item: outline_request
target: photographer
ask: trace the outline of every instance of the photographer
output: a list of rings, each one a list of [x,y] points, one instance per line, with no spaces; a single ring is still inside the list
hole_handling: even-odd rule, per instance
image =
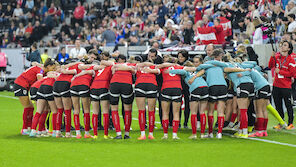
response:
[[[253,23],[255,27],[255,31],[253,37],[253,44],[258,44],[256,45],[263,44],[263,32],[261,26],[262,28],[262,26],[261,22],[259,18],[254,18]]]
[[[282,118],[284,119],[283,100],[284,100],[288,115],[289,118],[288,123],[288,127],[286,127],[287,130],[294,129],[294,127],[292,123],[294,118],[292,105],[291,100],[291,86],[292,82],[291,79],[294,75],[295,71],[295,61],[291,56],[291,55],[293,51],[293,46],[290,42],[286,41],[284,41],[279,44],[280,52],[277,53],[272,55],[269,61],[269,65],[268,66],[270,69],[275,68],[275,76],[273,84],[272,95],[275,103],[276,109]],[[282,127],[279,123],[278,125],[273,128],[280,130]]]
[[[26,59],[31,62],[36,62],[41,63],[41,57],[39,51],[37,49],[37,44],[38,43],[34,42],[31,47],[30,53],[27,53],[26,55]]]

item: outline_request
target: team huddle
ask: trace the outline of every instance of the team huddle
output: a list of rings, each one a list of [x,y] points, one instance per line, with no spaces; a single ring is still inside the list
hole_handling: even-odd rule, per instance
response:
[[[168,139],[168,129],[170,124],[169,113],[173,113],[172,123],[173,133],[173,139],[179,139],[177,134],[180,122],[181,105],[184,88],[188,89],[191,118],[192,135],[188,138],[197,139],[197,129],[200,125],[200,138],[213,138],[214,113],[217,109],[217,138],[222,139],[222,129],[238,127],[234,136],[242,138],[267,136],[267,128],[268,118],[267,109],[276,110],[269,104],[271,93],[269,84],[257,62],[248,61],[246,57],[233,58],[219,49],[214,50],[210,60],[203,62],[202,56],[195,56],[189,62],[187,50],[178,51],[178,61],[183,61],[181,65],[177,64],[176,58],[166,55],[162,56],[162,60],[158,62],[157,50],[151,49],[146,57],[137,56],[127,61],[125,55],[119,55],[115,62],[107,53],[99,55],[97,50],[90,50],[83,61],[70,62],[61,66],[52,59],[47,59],[44,64],[33,63],[31,67],[21,74],[15,81],[15,96],[18,96],[24,108],[22,134],[32,137],[47,136],[45,124],[48,113],[52,112],[52,119],[53,137],[71,137],[82,138],[80,127],[80,107],[82,103],[85,129],[83,138],[98,138],[98,114],[101,110],[103,116],[104,138],[109,139],[113,138],[107,133],[111,119],[117,134],[113,139],[129,139],[132,119],[132,105],[135,99],[138,110],[139,125],[141,133],[138,140],[145,140],[146,115],[148,111],[149,130],[148,139],[154,140],[153,132],[155,125],[155,111],[157,99],[159,102],[163,131],[164,135],[161,139]],[[255,131],[248,133],[248,108],[250,103],[254,103],[256,116]],[[119,98],[123,104],[124,135],[122,135],[118,110]],[[72,136],[71,131],[72,111],[74,116],[74,122],[76,135]],[[61,129],[64,114],[65,136],[61,134]],[[33,117],[34,108],[31,100],[36,101],[36,112]],[[90,111],[91,105],[93,114],[91,119]],[[93,136],[90,132],[92,122]],[[206,134],[206,123],[208,128]]]

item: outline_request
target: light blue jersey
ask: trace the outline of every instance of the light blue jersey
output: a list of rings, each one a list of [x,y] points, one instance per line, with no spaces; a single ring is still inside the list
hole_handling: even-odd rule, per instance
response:
[[[205,80],[201,77],[197,77],[192,84],[188,84],[188,82],[192,77],[196,75],[196,73],[192,73],[182,69],[178,69],[176,70],[172,70],[168,71],[172,74],[175,74],[182,75],[186,78],[184,80],[189,87],[189,90],[191,94],[195,89],[199,87],[203,87],[208,86]]]
[[[261,67],[257,66],[253,68],[252,71],[245,71],[247,72],[242,75],[250,75],[252,80],[253,80],[254,84],[255,91],[257,91],[266,86],[269,85],[268,81],[264,78],[263,73],[261,71]]]

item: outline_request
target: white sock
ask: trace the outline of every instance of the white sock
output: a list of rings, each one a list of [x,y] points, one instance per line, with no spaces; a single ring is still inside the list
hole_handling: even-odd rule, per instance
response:
[[[66,132],[66,135],[69,136],[71,135],[70,132]]]
[[[177,133],[173,133],[173,137],[177,137]]]
[[[81,135],[81,134],[80,130],[76,130],[76,135]]]
[[[28,129],[29,132],[31,129],[31,127],[26,128]]]
[[[242,130],[243,134],[243,135],[247,135],[248,134],[248,130],[249,129],[245,128]]]
[[[149,132],[149,135],[153,136],[153,132]]]
[[[164,133],[164,137],[165,135],[167,138],[168,134],[169,133]]]
[[[116,132],[116,134],[117,136],[122,135],[121,132]]]
[[[242,129],[239,129],[238,132],[240,134],[242,134]]]
[[[36,133],[36,130],[34,129],[31,130],[32,133]]]
[[[56,134],[60,134],[62,132],[58,130],[57,129]]]
[[[28,132],[28,129],[23,129],[23,132]]]
[[[125,135],[129,136],[129,132],[125,132]]]
[[[85,135],[89,135],[89,131],[85,131]]]
[[[53,134],[56,134],[56,130],[53,130]]]
[[[145,136],[145,131],[141,131],[141,136]]]

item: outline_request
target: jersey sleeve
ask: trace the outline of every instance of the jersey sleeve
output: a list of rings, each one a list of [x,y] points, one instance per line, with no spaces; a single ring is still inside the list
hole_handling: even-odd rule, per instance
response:
[[[174,74],[184,75],[188,72],[182,69],[176,69],[174,70],[170,70],[169,73]]]
[[[206,71],[206,69],[214,67],[214,65],[210,64],[203,64],[199,65],[196,69],[196,71],[201,71],[199,70],[205,69]]]

